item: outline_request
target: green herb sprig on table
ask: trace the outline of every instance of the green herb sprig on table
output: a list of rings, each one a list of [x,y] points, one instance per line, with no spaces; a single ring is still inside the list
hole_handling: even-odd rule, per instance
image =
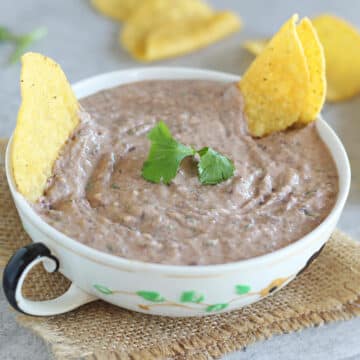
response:
[[[44,37],[47,33],[47,29],[42,27],[34,30],[26,34],[20,35],[16,35],[11,32],[7,27],[0,26],[0,43],[5,42],[9,42],[15,45],[15,48],[9,59],[9,64],[13,64],[17,62],[25,51],[35,42],[39,40]]]
[[[199,181],[204,185],[214,185],[226,180],[233,176],[235,168],[232,161],[209,147],[205,147],[197,151],[191,147],[182,144],[178,142],[173,138],[171,133],[167,126],[163,121],[159,121],[153,129],[149,132],[148,137],[151,142],[151,146],[147,160],[143,163],[142,174],[143,178],[151,182],[169,184],[175,177],[182,161],[185,157],[198,155],[199,159],[197,166],[198,170]]]

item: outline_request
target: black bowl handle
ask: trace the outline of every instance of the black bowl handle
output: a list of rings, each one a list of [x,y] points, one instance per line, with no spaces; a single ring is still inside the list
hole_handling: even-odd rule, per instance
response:
[[[31,244],[21,248],[11,257],[6,266],[3,273],[3,287],[6,298],[12,307],[18,311],[25,314],[41,316],[53,315],[63,313],[71,310],[81,305],[94,300],[96,298],[81,290],[73,284],[70,287],[65,293],[58,298],[46,301],[32,301],[24,298],[21,291],[23,283],[29,271],[38,263],[43,262],[45,269],[49,272],[56,272],[59,268],[59,261],[51,252],[47,246],[40,242]]]

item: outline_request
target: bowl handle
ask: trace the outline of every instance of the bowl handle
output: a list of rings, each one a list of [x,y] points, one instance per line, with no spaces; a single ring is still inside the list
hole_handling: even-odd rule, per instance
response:
[[[11,257],[4,270],[3,275],[3,287],[5,295],[8,301],[14,309],[27,315],[46,316],[59,314],[67,312],[96,299],[97,298],[79,289],[73,282],[65,293],[59,297],[51,300],[43,301],[32,301],[23,297],[22,292],[22,285],[27,275],[32,268],[39,263],[43,262],[44,268],[49,272],[56,272],[59,267],[59,262],[57,258],[53,256],[47,246],[40,242],[31,244],[21,248]]]

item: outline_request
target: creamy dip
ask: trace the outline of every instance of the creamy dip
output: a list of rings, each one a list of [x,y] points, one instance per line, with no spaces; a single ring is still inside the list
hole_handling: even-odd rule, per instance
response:
[[[255,139],[248,135],[242,109],[242,98],[236,84],[197,80],[141,81],[93,94],[80,102],[90,116],[83,116],[81,125],[67,143],[54,167],[54,173],[44,196],[34,207],[46,221],[67,235],[91,247],[119,256],[153,263],[195,265],[228,263],[268,253],[294,242],[318,226],[330,212],[335,202],[338,190],[338,176],[334,162],[327,148],[320,138],[314,124],[301,128],[273,134],[261,139]],[[141,169],[149,150],[148,131],[161,119],[166,123],[177,140],[198,149],[208,145],[233,160],[236,168],[235,176],[220,184],[213,186],[201,185],[192,159],[185,159],[178,174],[170,185],[149,183],[141,177]]]

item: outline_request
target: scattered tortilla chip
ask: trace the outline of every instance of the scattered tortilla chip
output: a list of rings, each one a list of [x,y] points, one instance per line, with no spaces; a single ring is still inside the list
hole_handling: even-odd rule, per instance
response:
[[[145,1],[143,0],[91,0],[92,5],[96,10],[104,15],[116,20],[120,21],[128,19],[136,7],[140,5]]]
[[[120,37],[121,44],[137,59],[141,61],[151,61],[183,54],[205,46],[218,40],[238,30],[240,26],[240,21],[237,16],[229,12],[224,12],[216,13],[206,4],[199,0],[179,0],[175,2],[171,2],[167,0],[148,0],[134,12],[125,25]]]
[[[267,45],[269,41],[269,39],[260,39],[258,40],[249,40],[244,43],[243,43],[242,47],[249,51],[251,54],[255,55],[259,55],[264,49]]]
[[[221,39],[226,36],[231,32],[237,31],[239,24],[238,18],[233,14],[229,12],[221,12],[212,16],[196,20],[191,20],[180,22],[174,26],[167,26],[170,24],[165,24],[149,34],[146,44],[147,49],[146,54],[147,60],[153,60],[180,55],[206,46]]]
[[[40,54],[34,53],[27,53],[22,57],[21,88],[22,103],[18,114],[17,123],[12,142],[11,160],[14,178],[19,191],[30,201],[36,201],[43,193],[48,179],[52,174],[53,165],[62,147],[79,122],[78,112],[79,104],[60,66],[51,59]]]
[[[147,53],[149,51],[146,44],[149,35],[159,27],[164,25],[171,28],[171,23],[180,21],[186,19],[207,16],[211,15],[211,9],[201,1],[195,0],[182,0],[178,2],[171,2],[167,0],[148,0],[136,10],[124,26],[120,40],[125,48],[136,58],[141,60],[145,60],[148,58]]]
[[[309,90],[306,103],[303,109],[302,113],[298,122],[301,124],[307,124],[315,120],[321,111],[325,101],[326,89],[325,60],[324,51],[316,31],[308,18],[303,18],[296,29],[304,50],[310,77]]]
[[[294,124],[298,121],[306,103],[310,85],[310,77],[307,63],[302,44],[299,38],[296,28],[296,22],[299,16],[295,15],[286,22],[280,30],[270,41],[264,50],[253,62],[240,81],[239,86],[244,97],[245,103],[244,111],[247,119],[249,132],[254,136],[263,136],[273,132],[283,130]]]
[[[331,15],[322,15],[313,19],[313,23],[318,33],[320,40],[324,47],[326,62],[326,73],[328,85],[327,94],[328,101],[338,101],[350,98],[360,92],[360,33],[356,28],[342,19]]]

